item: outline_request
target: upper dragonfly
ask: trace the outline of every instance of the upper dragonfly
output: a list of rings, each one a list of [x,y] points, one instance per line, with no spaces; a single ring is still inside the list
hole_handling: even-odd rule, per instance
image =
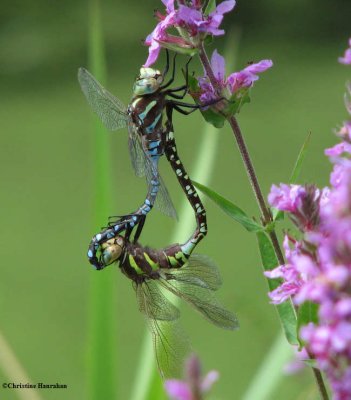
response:
[[[137,176],[145,176],[148,184],[148,192],[143,204],[135,211],[109,224],[109,228],[104,230],[93,237],[92,244],[89,248],[88,256],[90,263],[99,268],[99,263],[95,254],[102,243],[114,237],[125,229],[128,237],[134,227],[136,227],[135,240],[139,237],[147,214],[154,205],[167,215],[176,218],[176,212],[165,186],[158,172],[158,163],[160,158],[165,152],[165,129],[163,125],[163,113],[170,119],[174,109],[183,114],[188,114],[198,108],[198,105],[185,103],[178,100],[185,98],[189,83],[172,89],[168,87],[174,82],[175,72],[175,59],[174,57],[172,75],[168,83],[163,83],[169,68],[169,57],[167,52],[167,64],[162,74],[159,70],[148,68],[141,68],[140,73],[134,84],[132,100],[126,108],[122,102],[109,92],[84,68],[80,68],[78,72],[78,80],[89,104],[108,129],[113,131],[127,127],[129,134],[129,151],[133,167]],[[186,78],[188,75],[188,63],[186,69]],[[192,110],[187,112],[182,107]]]

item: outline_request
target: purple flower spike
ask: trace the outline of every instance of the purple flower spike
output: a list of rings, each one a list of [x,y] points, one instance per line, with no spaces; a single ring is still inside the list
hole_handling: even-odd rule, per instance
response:
[[[338,60],[341,63],[347,65],[351,65],[351,37],[349,40],[349,45],[350,47],[348,49],[347,48],[343,57],[339,57]]]
[[[171,398],[171,399],[178,400],[192,400],[192,394],[190,389],[187,383],[179,380],[167,380],[165,383],[165,388],[168,394]]]
[[[210,390],[219,377],[219,373],[216,371],[210,371],[203,379],[201,376],[201,366],[198,358],[194,355],[191,355],[187,361],[185,367],[185,372],[186,376],[184,381],[171,379],[165,382],[165,390],[172,400],[191,400],[200,398]]]

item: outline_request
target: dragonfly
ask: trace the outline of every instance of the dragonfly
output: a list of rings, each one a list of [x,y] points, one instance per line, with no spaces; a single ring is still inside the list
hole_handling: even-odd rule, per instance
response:
[[[192,254],[192,250],[189,251],[189,243],[196,239],[198,233],[196,229],[192,236],[183,244],[176,243],[162,249],[152,249],[130,241],[120,235],[105,242],[102,246],[102,251],[106,264],[117,262],[120,269],[133,283],[136,294],[139,311],[144,315],[151,333],[158,368],[162,377],[173,377],[179,375],[179,369],[184,357],[189,353],[189,344],[179,324],[180,309],[170,301],[167,292],[183,300],[190,305],[211,323],[223,329],[234,330],[238,328],[239,324],[235,314],[225,308],[218,300],[215,293],[221,285],[221,278],[217,265],[206,255]]]
[[[179,183],[193,209],[196,223],[196,229],[189,239],[182,246],[181,251],[189,257],[195,248],[206,235],[207,233],[207,220],[206,211],[200,198],[184,166],[180,160],[174,138],[174,130],[171,116],[170,115],[166,123],[165,146],[165,154],[169,162],[177,177]],[[112,229],[107,228],[99,234],[103,237],[108,239],[102,240],[101,239],[99,248],[95,251],[95,241],[90,242],[89,251],[93,253],[96,260],[94,264],[95,268],[99,270],[104,268],[114,261],[113,254],[111,254],[106,249],[106,242],[110,243],[108,236],[104,233]],[[105,251],[101,252],[101,247],[105,247]],[[128,234],[125,238],[129,239]]]
[[[98,251],[102,243],[117,236],[121,232],[126,231],[127,239],[135,227],[134,239],[135,243],[140,236],[146,216],[154,205],[166,214],[172,217],[176,217],[176,212],[158,170],[159,158],[165,153],[179,179],[180,170],[184,172],[182,181],[187,181],[183,188],[189,198],[189,194],[196,193],[177,154],[173,131],[172,114],[174,110],[186,115],[202,107],[206,107],[211,104],[198,105],[181,102],[188,90],[188,66],[190,59],[186,65],[186,84],[172,89],[168,88],[175,80],[175,56],[173,60],[172,75],[168,82],[164,83],[165,78],[169,69],[169,56],[167,51],[167,62],[163,73],[155,69],[141,67],[139,75],[134,83],[132,100],[126,108],[121,101],[109,92],[84,68],[80,68],[78,72],[78,79],[85,97],[95,113],[99,116],[106,128],[113,131],[127,127],[129,150],[132,165],[137,176],[146,178],[148,190],[144,203],[135,211],[127,215],[122,216],[116,221],[110,222],[108,227],[104,229],[93,237],[89,245],[88,254],[89,262],[97,269],[101,269],[105,266],[97,256]],[[166,114],[168,128],[163,126],[163,114]],[[200,203],[192,201],[192,206],[201,208]],[[172,126],[172,133],[168,130]],[[208,228],[202,226],[203,231]]]

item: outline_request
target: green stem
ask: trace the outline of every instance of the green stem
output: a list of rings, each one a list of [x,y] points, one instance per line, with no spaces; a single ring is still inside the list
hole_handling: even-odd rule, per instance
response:
[[[100,271],[91,271],[90,291],[89,302],[88,361],[89,393],[91,400],[112,399],[117,398],[116,345],[116,318],[117,312],[115,304],[116,289],[115,284],[115,272],[113,268]],[[92,218],[93,226],[92,232],[97,232],[107,219],[108,213],[108,206],[111,196],[110,162],[109,155],[109,137],[99,121],[95,118],[93,142],[93,195],[93,214]],[[101,23],[99,0],[89,0],[89,67],[100,82],[104,82],[106,78],[106,69],[103,40],[103,31]]]
[[[272,221],[272,217],[264,199],[253,164],[250,157],[249,153],[238,123],[235,117],[232,116],[227,119],[231,127],[237,143],[247,174],[257,202],[261,212],[262,224],[267,225]],[[219,98],[222,96],[222,89],[218,81],[216,80],[203,43],[201,43],[199,50],[199,57],[210,81]],[[282,252],[274,229],[272,229],[269,234],[275,253],[280,264],[285,264],[284,257]],[[328,399],[326,390],[322,375],[319,372],[318,376],[313,370],[316,383],[322,396],[323,400]]]

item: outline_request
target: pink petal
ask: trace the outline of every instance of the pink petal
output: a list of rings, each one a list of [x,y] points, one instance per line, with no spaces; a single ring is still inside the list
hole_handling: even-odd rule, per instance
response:
[[[214,74],[216,78],[219,82],[224,82],[225,78],[225,60],[217,51],[216,49],[212,54],[211,60],[211,64]]]
[[[213,370],[207,373],[207,374],[204,378],[201,384],[201,391],[204,393],[210,390],[214,383],[219,379],[219,375],[218,371]]]
[[[169,396],[170,396],[175,400],[191,400],[192,396],[191,390],[185,382],[178,380],[166,380],[165,384],[165,388]]]
[[[215,11],[213,13],[223,14],[226,13],[230,12],[235,6],[236,4],[235,0],[226,0],[228,1],[224,1],[217,6]]]

